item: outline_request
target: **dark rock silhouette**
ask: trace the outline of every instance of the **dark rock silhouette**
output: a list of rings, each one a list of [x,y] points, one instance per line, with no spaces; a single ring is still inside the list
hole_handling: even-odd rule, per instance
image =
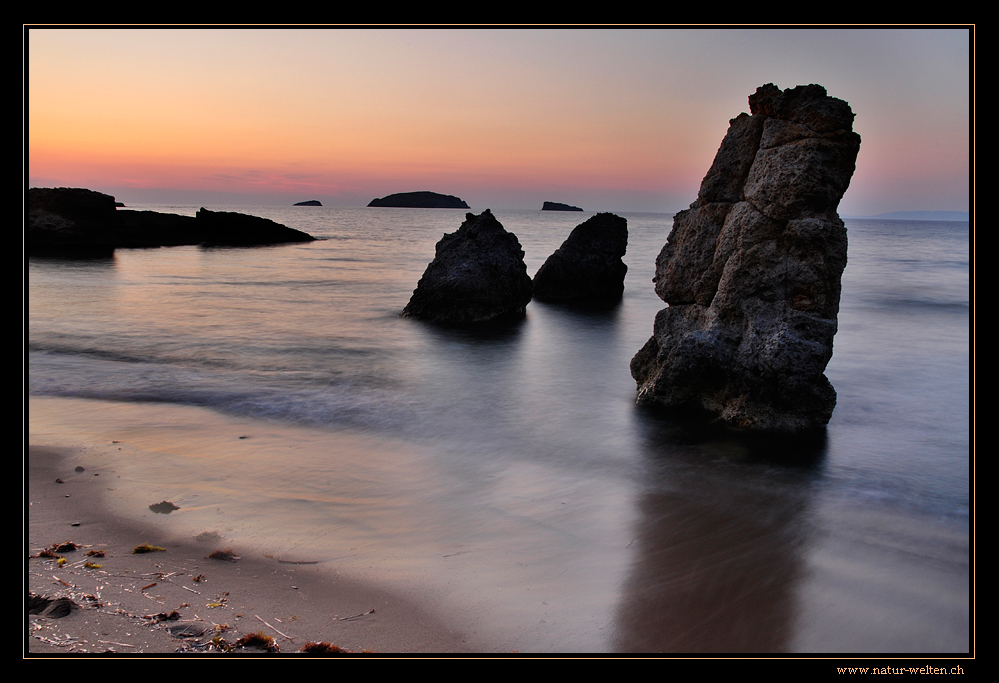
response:
[[[827,96],[824,88],[813,84],[784,91],[769,83],[749,97],[751,115],[742,113],[732,122],[692,207],[675,215],[672,232],[657,260],[655,291],[670,306],[656,314],[653,336],[631,361],[632,374],[638,384],[639,402],[658,402],[672,407],[697,406],[713,412],[732,425],[760,430],[801,431],[826,425],[837,401],[835,391],[823,373],[832,353],[847,246],[846,228],[835,211],[854,171],[861,138],[852,129],[854,115],[847,103]]]
[[[306,201],[298,202],[293,205],[295,206],[323,206],[319,200],[308,200]]]
[[[205,246],[245,246],[315,241],[313,237],[305,233],[264,218],[232,212],[214,212],[201,207],[195,216],[202,234],[201,244]]]
[[[622,296],[627,268],[622,259],[626,251],[628,234],[626,219],[610,213],[599,213],[577,226],[563,243],[545,262],[537,272],[533,280],[535,299],[546,301],[615,300]]]
[[[119,210],[118,214],[125,229],[117,246],[124,248],[149,248],[200,244],[203,240],[198,223],[194,217],[143,210]]]
[[[28,253],[32,255],[70,256],[77,257],[104,257],[112,255],[115,246],[121,242],[123,225],[116,211],[115,200],[112,196],[81,188],[30,188],[28,196],[28,216],[27,239]]]
[[[208,211],[202,208],[195,217],[147,211],[117,210],[114,197],[82,188],[30,188],[28,198],[28,255],[72,257],[106,257],[112,255],[115,248],[147,248],[186,245],[223,246],[251,246],[312,241],[314,237],[270,220],[238,213]]]
[[[470,208],[464,201],[457,197],[428,191],[421,191],[417,192],[397,193],[381,198],[373,199],[367,207],[419,208],[459,208],[466,209]]]
[[[532,284],[523,259],[524,253],[516,236],[506,230],[487,208],[481,215],[466,213],[466,219],[456,232],[447,234],[437,243],[435,257],[427,267],[402,315],[448,325],[466,325],[522,316],[532,296]]]
[[[542,208],[543,211],[574,211],[583,212],[582,208],[577,207],[562,203],[545,201]]]

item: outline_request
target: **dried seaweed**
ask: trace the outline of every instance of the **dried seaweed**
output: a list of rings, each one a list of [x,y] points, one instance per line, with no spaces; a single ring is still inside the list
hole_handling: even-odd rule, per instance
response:
[[[278,652],[279,648],[272,637],[260,631],[249,634],[239,639],[234,645],[234,647],[259,647],[271,652]]]
[[[132,554],[136,554],[147,553],[157,551],[165,551],[165,548],[156,546],[153,546],[149,544],[141,544],[132,549]]]
[[[242,558],[235,555],[232,548],[230,548],[223,550],[215,550],[206,557],[212,559],[224,560],[226,561],[235,562]]]

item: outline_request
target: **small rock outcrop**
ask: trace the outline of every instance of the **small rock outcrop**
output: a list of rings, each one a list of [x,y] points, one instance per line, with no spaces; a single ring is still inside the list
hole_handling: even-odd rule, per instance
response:
[[[435,257],[429,264],[402,315],[448,325],[467,325],[522,316],[532,296],[532,284],[523,259],[524,253],[516,236],[506,230],[487,208],[481,215],[466,213],[466,219],[456,232],[447,234],[437,243]]]
[[[556,202],[544,201],[542,209],[544,211],[573,211],[582,212],[583,208],[572,206],[567,204]]]
[[[631,371],[638,384],[639,402],[657,402],[671,406],[697,406],[713,412],[732,425],[754,429],[797,432],[826,425],[837,401],[835,391],[823,373],[831,357],[847,250],[846,228],[835,212],[854,172],[861,137],[852,131],[854,115],[847,102],[829,97],[819,84],[783,90],[767,83],[749,98],[751,116],[744,113],[731,121],[729,129],[690,209],[677,213],[667,242],[658,258],[654,281],[657,294],[670,306],[656,315],[653,336],[631,361]]]
[[[535,299],[546,301],[612,301],[622,297],[627,266],[621,260],[626,252],[628,235],[626,219],[610,213],[601,213],[595,215],[576,227],[562,244],[545,262],[537,272],[533,280]]]
[[[428,191],[419,191],[417,192],[397,193],[381,198],[373,199],[367,207],[416,208],[455,208],[466,209],[470,208],[467,203],[457,197]]]
[[[312,236],[265,218],[233,212],[218,212],[200,208],[195,217],[201,234],[200,244],[207,246],[250,246],[315,241]]]
[[[319,200],[305,200],[307,201],[298,202],[292,205],[297,206],[314,206],[321,207],[322,205]]]
[[[116,248],[149,248],[186,245],[221,246],[253,246],[314,241],[312,236],[267,219],[231,212],[215,212],[202,208],[195,217],[149,211],[117,210],[114,197],[82,188],[30,188],[28,196],[28,219],[27,242],[29,255],[83,258],[111,256]]]

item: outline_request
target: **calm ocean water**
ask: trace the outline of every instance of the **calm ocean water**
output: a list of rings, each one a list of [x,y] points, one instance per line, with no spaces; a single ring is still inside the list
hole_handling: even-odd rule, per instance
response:
[[[598,311],[533,302],[523,323],[483,333],[438,328],[399,316],[443,233],[457,230],[465,212],[445,210],[212,206],[264,216],[322,238],[316,243],[247,249],[119,250],[113,259],[94,261],[29,260],[28,375],[32,440],[74,435],[121,478],[108,503],[137,518],[151,518],[145,506],[167,497],[182,510],[154,521],[181,534],[215,531],[234,544],[306,557],[422,595],[492,646],[524,652],[634,651],[961,652],[969,648],[969,312],[969,224],[957,222],[847,220],[850,246],[834,355],[826,371],[840,398],[824,439],[806,443],[778,442],[692,427],[637,405],[628,362],[651,334],[654,314],[664,306],[652,290],[653,263],[671,227],[670,214],[628,214],[627,290],[619,305]],[[588,214],[494,210],[496,217],[520,239],[531,275]],[[136,206],[193,215],[198,207]]]

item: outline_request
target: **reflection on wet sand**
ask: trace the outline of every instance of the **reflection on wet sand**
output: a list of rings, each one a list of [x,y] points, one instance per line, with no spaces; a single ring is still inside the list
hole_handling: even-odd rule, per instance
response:
[[[706,430],[699,434],[680,429],[680,422],[645,410],[638,418],[644,423],[648,477],[646,493],[639,499],[635,536],[640,544],[617,611],[615,650],[630,652],[740,653],[789,651],[794,633],[797,588],[804,575],[803,548],[809,541],[809,482],[823,456],[824,441],[745,441],[745,437]]]

